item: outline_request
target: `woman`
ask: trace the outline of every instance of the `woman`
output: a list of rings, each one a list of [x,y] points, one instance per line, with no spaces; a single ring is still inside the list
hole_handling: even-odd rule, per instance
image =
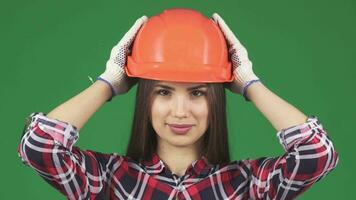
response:
[[[145,16],[139,18],[133,26],[113,49],[105,71],[89,88],[57,107],[48,114],[40,113],[31,114],[18,149],[19,155],[26,164],[33,168],[48,182],[70,199],[293,199],[323,177],[337,165],[338,157],[331,142],[321,124],[315,116],[307,116],[272,92],[262,84],[252,70],[252,64],[248,58],[247,52],[219,15],[214,13],[213,19],[227,39],[232,65],[232,74],[233,82],[229,81],[229,74],[225,79],[225,83],[195,80],[191,82],[181,81],[185,76],[162,77],[155,80],[133,75],[132,71],[125,66],[130,47],[138,31],[147,20]],[[225,106],[225,87],[235,93],[243,95],[247,102],[252,102],[273,126],[286,153],[278,157],[269,157],[250,160],[230,161],[228,146]],[[80,130],[91,116],[107,101],[111,101],[113,97],[126,93],[138,81],[136,106],[131,137],[126,156],[83,150],[73,146],[78,139]],[[195,11],[183,9],[165,10],[165,14],[181,12],[194,15]]]

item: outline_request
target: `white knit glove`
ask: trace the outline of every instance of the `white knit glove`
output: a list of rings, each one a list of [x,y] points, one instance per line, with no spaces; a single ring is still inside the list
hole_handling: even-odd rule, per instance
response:
[[[244,96],[246,101],[250,101],[246,96],[246,90],[252,83],[260,81],[259,79],[254,73],[252,67],[252,62],[249,60],[247,51],[227,25],[223,19],[215,12],[212,16],[213,20],[217,23],[224,35],[228,43],[229,53],[231,58],[233,74],[234,74],[234,82],[230,83],[228,87],[232,92],[240,94]]]
[[[110,101],[115,95],[126,93],[137,81],[138,79],[130,78],[126,75],[124,67],[125,67],[127,56],[131,51],[131,46],[137,33],[140,28],[147,20],[147,16],[142,16],[141,18],[137,19],[133,26],[129,30],[118,43],[111,51],[110,57],[106,64],[106,69],[103,74],[102,74],[96,79],[106,82],[110,86],[112,93],[111,98],[107,101]]]

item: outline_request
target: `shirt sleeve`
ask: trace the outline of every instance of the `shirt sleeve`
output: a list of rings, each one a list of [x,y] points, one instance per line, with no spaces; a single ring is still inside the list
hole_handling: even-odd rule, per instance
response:
[[[247,164],[250,168],[252,173],[249,191],[251,199],[293,199],[307,189],[314,183],[324,177],[332,170],[336,167],[338,160],[338,156],[333,146],[332,142],[323,128],[317,117],[310,115],[305,123],[281,130],[276,134],[286,153],[280,157],[270,158],[262,158],[254,160],[248,160]]]
[[[109,162],[115,154],[103,154],[91,151],[83,151],[78,148],[73,146],[80,136],[75,127],[65,122],[48,118],[42,113],[32,113],[28,118],[21,141],[18,147],[18,153],[23,162],[38,172],[40,176],[66,196],[69,199],[94,199],[93,196],[97,197],[100,192],[101,194],[106,177],[105,176]]]

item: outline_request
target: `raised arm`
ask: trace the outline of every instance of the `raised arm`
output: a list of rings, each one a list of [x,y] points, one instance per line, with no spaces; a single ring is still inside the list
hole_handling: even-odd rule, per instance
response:
[[[246,101],[252,101],[255,105],[271,123],[277,131],[288,127],[306,122],[307,116],[266,88],[260,81],[253,71],[252,67],[252,63],[249,58],[246,48],[242,45],[235,35],[230,29],[225,22],[217,13],[213,14],[213,19],[219,26],[224,35],[227,40],[232,64],[234,81],[227,86],[232,92],[243,95]]]
[[[80,93],[57,107],[47,114],[47,117],[54,119],[56,119],[67,122],[75,127],[79,131],[93,114],[110,98],[111,92],[110,88],[107,83],[98,80],[89,87]]]
[[[74,146],[79,137],[79,131],[87,121],[106,101],[110,101],[115,95],[121,94],[127,92],[136,81],[127,77],[124,72],[125,59],[129,48],[139,28],[146,21],[147,17],[143,16],[137,20],[133,27],[129,30],[116,46],[112,49],[110,58],[106,65],[106,70],[98,77],[96,82],[82,92],[60,105],[50,112],[47,116],[43,113],[32,113],[27,121],[21,141],[18,147],[18,153],[23,162],[32,168],[43,178],[49,183],[65,195],[69,199],[107,199],[104,188],[108,186],[106,178],[111,177],[109,171],[118,169],[123,158],[115,154],[103,154],[88,150],[84,151]]]
[[[78,131],[81,129],[88,120],[106,101],[110,101],[116,95],[125,93],[137,82],[135,79],[127,77],[124,69],[126,61],[126,58],[136,35],[141,26],[147,21],[147,16],[137,19],[135,23],[119,42],[111,51],[110,57],[106,64],[106,71],[98,77],[96,82],[88,88],[72,98],[57,107],[48,114],[47,117],[67,122],[76,127]]]
[[[259,82],[256,82],[250,86],[247,90],[247,96],[250,100],[256,107],[266,118],[278,132],[289,127],[301,124],[306,122],[307,116],[300,111],[292,105],[287,102],[278,96],[270,90],[264,85]]]
[[[300,111],[279,97],[262,84],[259,79],[254,73],[252,69],[252,63],[248,57],[247,51],[218,14],[214,14],[213,18],[223,32],[228,42],[230,55],[233,68],[234,81],[229,85],[229,89],[233,92],[243,95],[246,101],[251,101],[262,113],[277,131],[277,135],[286,153],[275,158],[267,157],[254,160],[250,160],[245,164],[249,169],[250,184],[249,197],[252,199],[293,199],[307,189],[314,183],[324,177],[337,166],[338,156],[333,146],[333,144],[317,117],[313,116],[308,117]]]

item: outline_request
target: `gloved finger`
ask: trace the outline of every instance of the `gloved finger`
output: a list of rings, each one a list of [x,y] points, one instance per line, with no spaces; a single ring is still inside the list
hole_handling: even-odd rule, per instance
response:
[[[137,19],[133,26],[129,29],[118,43],[111,51],[110,58],[115,59],[113,58],[119,55],[124,54],[123,56],[124,56],[128,53],[128,49],[133,41],[138,31],[141,27],[147,20],[148,19],[145,15],[138,19]]]
[[[230,45],[241,45],[239,41],[235,35],[228,26],[222,18],[216,13],[215,12],[212,16],[213,20],[217,23],[225,36],[228,41]]]
[[[120,41],[119,44],[119,45],[123,45],[127,44],[130,45],[135,37],[138,31],[144,23],[149,19],[145,15],[140,18],[138,18],[134,24],[129,30],[123,37]]]
[[[234,55],[232,55],[232,59],[235,59],[235,63],[237,63],[233,66],[246,65],[250,65],[250,61],[248,57],[248,53],[246,49],[240,42],[236,37],[234,34],[226,24],[224,20],[216,13],[214,13],[213,16],[213,18],[218,24],[225,36],[230,43],[230,45],[229,52]]]

